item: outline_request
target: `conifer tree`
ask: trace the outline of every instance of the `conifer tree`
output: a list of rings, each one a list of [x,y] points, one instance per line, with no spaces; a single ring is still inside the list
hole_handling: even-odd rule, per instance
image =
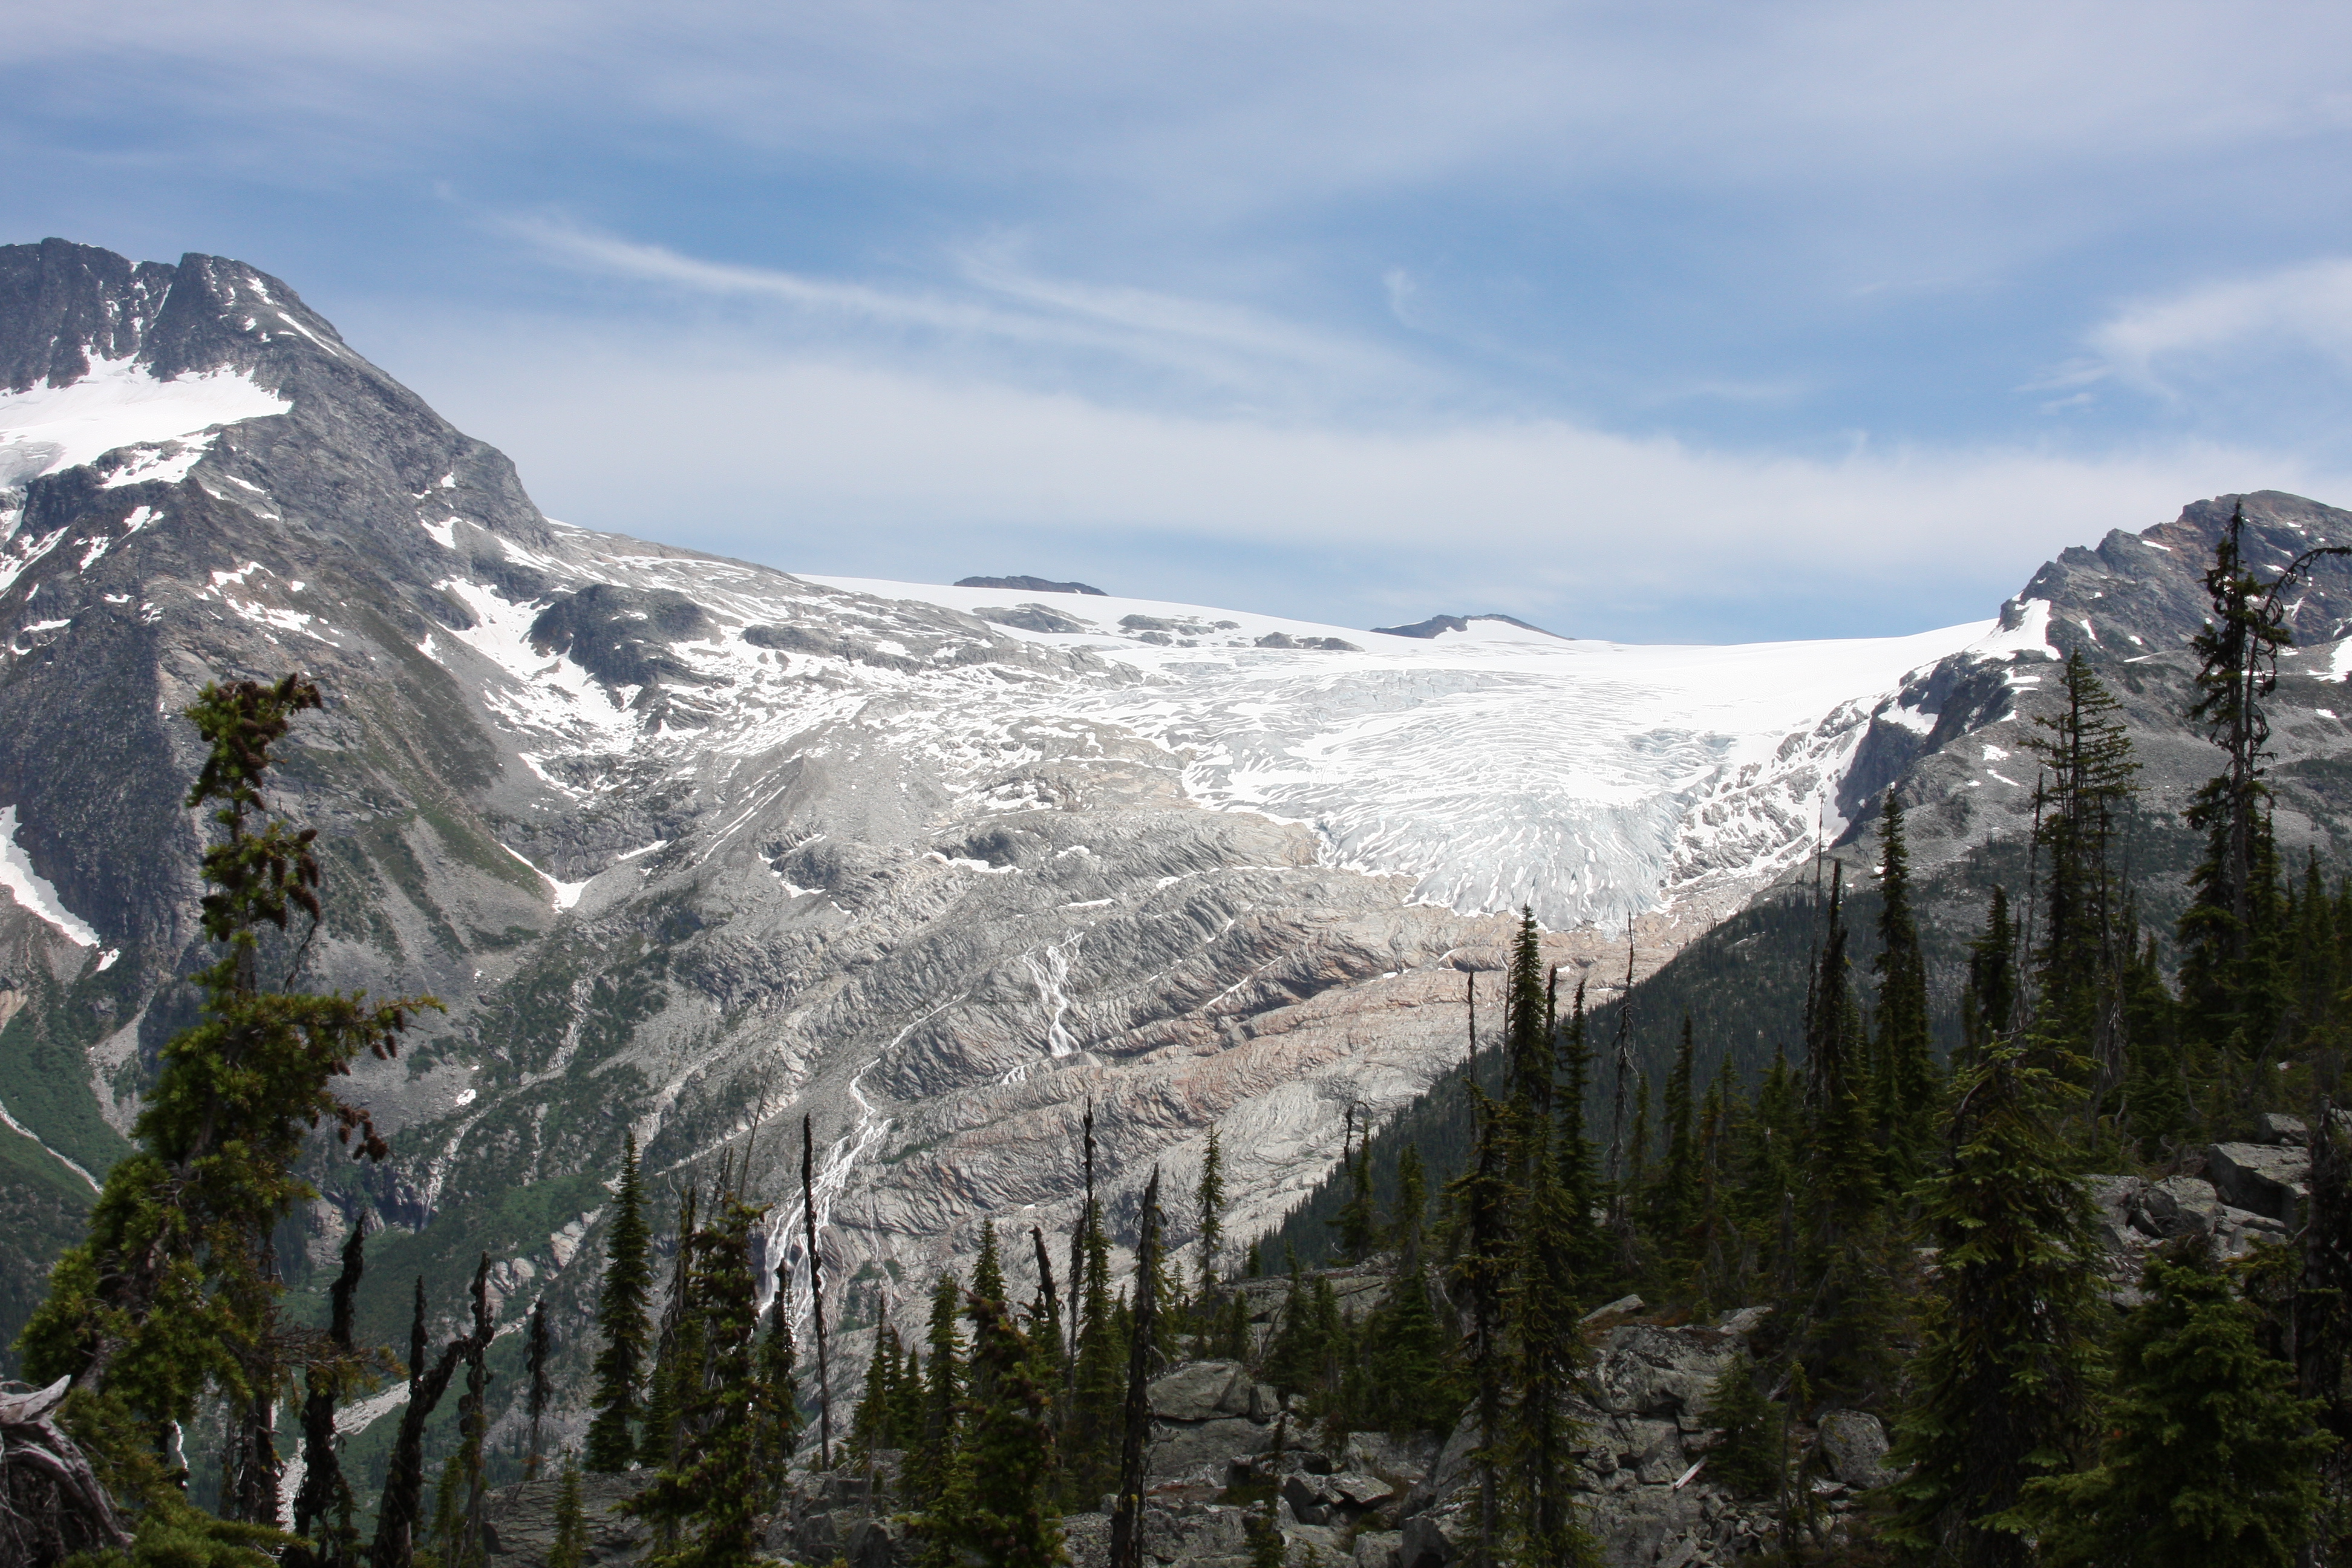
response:
[[[583,1505],[581,1471],[573,1455],[566,1451],[554,1511],[554,1532],[546,1561],[546,1568],[583,1568],[590,1542]]]
[[[527,1357],[528,1387],[527,1399],[528,1441],[524,1471],[525,1479],[536,1479],[543,1459],[542,1434],[544,1415],[549,1399],[548,1363],[551,1348],[544,1296],[535,1300],[528,1325]]]
[[[1665,1142],[1664,1163],[1651,1205],[1651,1225],[1662,1261],[1671,1267],[1688,1260],[1691,1235],[1698,1220],[1700,1174],[1694,1107],[1695,1053],[1692,1019],[1685,1012],[1676,1055],[1666,1079],[1664,1102]]]
[[[974,1292],[964,1302],[972,1324],[971,1387],[991,1389],[989,1397],[971,1397],[961,1416],[965,1436],[942,1498],[921,1522],[928,1559],[973,1568],[1047,1568],[1062,1560],[1062,1531],[1045,1482],[1052,1468],[1053,1438],[1048,1392],[1034,1378],[1035,1352],[1001,1303]]]
[[[1407,1144],[1400,1154],[1397,1194],[1391,1225],[1399,1250],[1399,1269],[1388,1295],[1369,1317],[1363,1331],[1364,1396],[1359,1403],[1359,1415],[1371,1428],[1394,1432],[1444,1429],[1457,1417],[1461,1401],[1452,1372],[1445,1364],[1445,1341],[1431,1300],[1422,1217],[1428,1205],[1424,1167],[1417,1144]]]
[[[1882,812],[1880,952],[1873,963],[1880,978],[1876,1050],[1880,1079],[1874,1096],[1885,1153],[1882,1173],[1890,1193],[1905,1192],[1930,1168],[1937,1132],[1934,1101],[1937,1087],[1930,1026],[1926,961],[1912,906],[1904,810],[1897,793],[1888,789]]]
[[[1985,928],[1970,944],[1962,1002],[1963,1058],[1954,1066],[1969,1065],[1994,1037],[2004,1036],[2018,1026],[2020,999],[2016,965],[2018,934],[2005,888],[1996,885],[1991,889]]]
[[[761,1507],[772,1507],[781,1489],[801,1425],[795,1379],[796,1352],[791,1316],[788,1254],[777,1263],[767,1331],[760,1342],[758,1368],[758,1402],[750,1415],[765,1417],[755,1426],[754,1474],[761,1478]],[[911,1443],[922,1418],[919,1388],[901,1391],[896,1426],[902,1441]],[[903,1383],[911,1386],[916,1381],[915,1356],[907,1354]]]
[[[1358,1261],[1370,1255],[1377,1247],[1377,1222],[1370,1161],[1370,1128],[1366,1125],[1360,1147],[1356,1137],[1356,1108],[1352,1103],[1346,1111],[1341,1168],[1349,1193],[1337,1217],[1329,1222],[1339,1232],[1339,1248],[1346,1261]]]
[[[908,1458],[906,1477],[914,1498],[927,1501],[939,1496],[946,1485],[960,1438],[960,1422],[965,1387],[962,1345],[957,1326],[962,1291],[955,1273],[945,1270],[934,1285],[929,1327],[929,1359],[923,1428]]]
[[[278,1458],[268,1432],[283,1381],[300,1367],[299,1341],[282,1319],[272,1235],[282,1219],[316,1194],[295,1168],[310,1132],[326,1122],[355,1157],[381,1160],[388,1151],[365,1110],[342,1100],[331,1086],[361,1054],[390,1058],[414,1012],[440,1005],[427,996],[372,1005],[361,994],[291,991],[321,919],[314,829],[299,829],[273,812],[263,794],[276,747],[299,713],[322,706],[317,686],[293,674],[274,684],[207,684],[185,713],[210,749],[184,804],[208,812],[218,838],[203,854],[202,929],[219,956],[191,977],[201,994],[199,1022],[171,1039],[132,1130],[137,1150],[110,1170],[83,1239],[52,1267],[49,1292],[19,1339],[28,1377],[73,1380],[75,1425],[116,1484],[126,1484],[173,1423],[189,1421],[208,1389],[240,1415],[232,1444],[249,1459],[228,1511],[256,1523],[278,1521]]]
[[[1899,1504],[1890,1535],[1904,1547],[1968,1568],[2011,1568],[2031,1560],[2016,1506],[2028,1481],[2066,1468],[2081,1448],[2095,1362],[2093,1280],[2081,1260],[2095,1253],[2092,1212],[2074,1163],[2055,1131],[2056,1110],[2074,1089],[2011,1039],[1995,1038],[1958,1080],[1947,1135],[1948,1168],[1924,1189],[1926,1225],[1940,1250],[1921,1348],[1910,1365],[1916,1394],[1901,1422],[1890,1462],[1909,1473],[1891,1489]]]
[[[2116,703],[2078,647],[2062,667],[2061,706],[2054,715],[2038,715],[2027,745],[2046,769],[2046,804],[2036,823],[2035,845],[2046,858],[2041,917],[2042,944],[2035,957],[2038,996],[2032,1037],[2045,1049],[2084,1058],[2091,1067],[2087,1107],[2093,1120],[2114,1111],[2126,1079],[2127,1048],[2122,1032],[2122,977],[2137,942],[2121,923],[2126,901],[2115,860],[2120,821],[2133,796],[2132,779],[2138,767]]]
[[[692,1310],[692,1287],[697,1267],[696,1250],[701,1235],[697,1220],[699,1192],[691,1184],[681,1192],[670,1283],[658,1333],[636,1458],[645,1468],[657,1469],[672,1465],[678,1458],[677,1425],[683,1394],[680,1384],[684,1368],[699,1365],[702,1352],[700,1315]]]
[[[972,1283],[972,1292],[1001,1306],[1004,1305],[1005,1285],[997,1237],[992,1220],[983,1220],[981,1244]]]
[[[354,1335],[354,1297],[364,1273],[364,1219],[354,1222],[343,1247],[341,1268],[331,1289],[328,1340],[333,1354],[313,1358],[306,1372],[306,1397],[302,1417],[305,1469],[293,1506],[295,1533],[310,1538],[312,1562],[339,1565],[356,1560],[359,1537],[353,1523],[355,1499],[341,1468],[334,1416],[339,1400],[362,1381],[374,1358],[359,1354]]]
[[[635,1451],[630,1425],[639,1418],[651,1330],[647,1311],[651,1276],[649,1245],[634,1132],[626,1134],[614,1222],[607,1235],[607,1261],[597,1306],[597,1323],[604,1342],[594,1363],[595,1390],[590,1405],[594,1413],[587,1435],[584,1468],[592,1472],[614,1473],[626,1469]]]
[[[1162,1268],[1159,1171],[1156,1166],[1147,1185],[1140,1215],[1128,1377],[1123,1407],[1118,1497],[1111,1530],[1111,1568],[1143,1568],[1142,1513],[1145,1465],[1150,1422],[1148,1384],[1157,1370],[1154,1362],[1160,1276]]]
[[[1599,1561],[1595,1545],[1580,1524],[1573,1501],[1571,1450],[1576,1437],[1567,1407],[1578,1384],[1580,1341],[1578,1322],[1582,1283],[1572,1274],[1576,1223],[1545,1136],[1549,1118],[1537,1121],[1527,1162],[1530,1181],[1517,1206],[1505,1307],[1510,1324],[1514,1381],[1502,1461],[1507,1483],[1509,1560],[1527,1568],[1583,1568]]]
[[[2238,1296],[2212,1258],[2209,1237],[2184,1237],[2150,1256],[2142,1272],[2147,1301],[2127,1315],[2116,1342],[2112,1386],[2098,1413],[2105,1437],[2093,1468],[2030,1482],[2020,1515],[2037,1535],[2042,1562],[2058,1568],[2291,1568],[2320,1497],[2315,1463],[2334,1440],[2313,1425],[2314,1405],[2292,1394],[2289,1368],[2257,1344],[2257,1309]]]
[[[1501,1542],[1497,1468],[1504,1440],[1503,1405],[1508,1379],[1506,1309],[1512,1274],[1510,1224],[1515,1194],[1507,1177],[1509,1133],[1503,1124],[1506,1110],[1471,1086],[1478,1129],[1473,1164],[1447,1186],[1452,1293],[1465,1327],[1457,1352],[1474,1395],[1479,1438],[1474,1458],[1478,1480],[1478,1549],[1482,1562],[1492,1563]]]
[[[2199,697],[2188,714],[2224,753],[2224,768],[2199,792],[2187,814],[2189,826],[2207,835],[2207,854],[2191,874],[2191,902],[2179,920],[2182,1002],[2191,1035],[2207,1044],[2254,1058],[2272,1048],[2284,987],[2277,944],[2277,870],[2269,822],[2266,769],[2269,727],[2264,703],[2275,688],[2277,654],[2294,642],[2280,598],[2320,554],[2343,553],[2339,546],[2304,552],[2274,581],[2264,582],[2245,562],[2243,507],[2240,502],[2217,545],[2215,558],[2204,579],[2209,601],[2207,625],[2190,644],[2200,661]]]
[[[749,1236],[766,1210],[726,1198],[723,1180],[708,1221],[682,1252],[689,1258],[681,1328],[674,1342],[676,1360],[668,1387],[674,1405],[670,1458],[650,1485],[622,1506],[623,1511],[656,1525],[656,1545],[646,1559],[650,1568],[738,1568],[751,1560],[759,1545],[763,1499],[772,1489],[756,1472],[764,1433],[776,1420],[757,1350],[758,1314]]]
[[[1507,977],[1506,1013],[1507,1099],[1527,1107],[1527,1114],[1549,1120],[1552,1109],[1555,1045],[1552,1037],[1552,1012],[1542,967],[1539,931],[1530,907],[1523,906]]]
[[[1215,1315],[1217,1300],[1216,1259],[1223,1239],[1223,1213],[1225,1200],[1223,1157],[1218,1129],[1213,1122],[1209,1130],[1195,1198],[1198,1215],[1200,1314],[1204,1333]]]
[[[1780,1412],[1756,1386],[1756,1366],[1745,1349],[1737,1352],[1712,1386],[1706,1417],[1723,1435],[1707,1457],[1709,1479],[1738,1497],[1762,1497],[1775,1494],[1780,1487],[1780,1455],[1784,1440]]]

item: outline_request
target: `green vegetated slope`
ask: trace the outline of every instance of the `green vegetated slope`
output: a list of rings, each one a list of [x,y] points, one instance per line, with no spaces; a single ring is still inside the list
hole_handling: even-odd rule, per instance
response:
[[[1615,1044],[1622,1021],[1630,1031],[1633,1067],[1658,1093],[1671,1066],[1685,1015],[1693,1021],[1698,1081],[1709,1081],[1727,1054],[1742,1085],[1751,1091],[1776,1052],[1801,1065],[1807,980],[1822,940],[1828,879],[1838,864],[1846,877],[1843,909],[1856,994],[1867,1016],[1875,1005],[1881,903],[1874,884],[1875,837],[1867,823],[1817,867],[1776,887],[1691,942],[1659,970],[1636,983],[1628,1000],[1613,995],[1590,1008],[1589,1037],[1596,1057],[1586,1120],[1597,1144],[1608,1139]],[[1948,1058],[1960,1037],[1959,994],[1969,943],[1980,932],[1991,888],[2010,888],[2023,914],[2032,868],[2027,841],[2007,837],[1988,842],[1916,883],[1923,943],[1929,963],[1931,1017],[1938,1057]],[[1473,1103],[1456,1073],[1379,1129],[1370,1141],[1376,1197],[1384,1206],[1393,1200],[1397,1163],[1405,1146],[1416,1143],[1432,1171],[1446,1174],[1462,1169],[1475,1136]],[[2140,919],[2167,958],[2200,840],[2179,819],[2136,805],[2120,835],[2133,866]],[[1339,1215],[1349,1195],[1346,1173],[1334,1170],[1261,1245],[1262,1262],[1271,1269],[1290,1247],[1309,1265],[1331,1255]],[[1486,1093],[1498,1093],[1503,1069],[1497,1050],[1481,1047],[1476,1079]]]

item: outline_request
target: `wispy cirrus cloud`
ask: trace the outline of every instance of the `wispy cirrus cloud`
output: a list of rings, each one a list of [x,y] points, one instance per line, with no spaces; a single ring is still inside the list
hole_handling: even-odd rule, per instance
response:
[[[968,247],[947,258],[945,273],[929,287],[897,288],[815,277],[785,268],[713,261],[544,215],[500,218],[497,225],[553,259],[597,274],[657,282],[692,294],[759,300],[785,308],[807,321],[858,333],[909,331],[1018,349],[1073,351],[1108,357],[1256,393],[1276,381],[1296,386],[1300,376],[1361,394],[1365,378],[1393,384],[1411,375],[1437,379],[1379,347],[1314,331],[1259,311],[1129,286],[1108,286],[1043,275],[1024,268],[1003,244]]]
[[[2143,388],[2163,388],[2168,364],[2246,353],[2317,353],[2352,369],[2352,258],[2333,258],[2258,274],[2210,282],[2126,305],[2097,326],[2088,338],[2097,358],[2076,373],[2084,379],[2109,374]]]

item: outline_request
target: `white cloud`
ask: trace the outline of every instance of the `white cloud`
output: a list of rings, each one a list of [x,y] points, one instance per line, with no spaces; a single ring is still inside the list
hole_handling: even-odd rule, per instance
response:
[[[2163,387],[2168,363],[2206,361],[2243,353],[2312,352],[2352,365],[2352,258],[2332,258],[2243,278],[2211,283],[2126,306],[2093,331],[2089,340],[2098,360],[2077,378],[2111,374],[2143,387]]]
[[[1315,379],[1395,382],[1405,367],[1375,349],[1241,308],[1131,287],[1110,287],[1043,276],[1023,268],[1003,246],[966,250],[950,262],[959,294],[942,288],[898,289],[807,276],[784,269],[708,261],[555,218],[535,216],[501,219],[499,226],[555,258],[600,274],[659,282],[695,294],[756,299],[788,308],[807,322],[872,342],[871,329],[912,330],[952,340],[994,342],[1025,350],[1078,351],[1185,374],[1223,386],[1261,389],[1270,374],[1310,373]]]
[[[393,359],[461,426],[509,450],[542,505],[568,520],[810,569],[908,576],[908,551],[948,540],[962,571],[991,570],[1005,539],[1055,536],[1139,563],[1204,553],[1229,578],[1255,555],[1288,552],[1284,601],[1256,605],[1365,625],[1400,597],[1536,611],[1573,626],[1614,605],[1711,606],[1742,636],[1805,634],[1807,607],[1836,595],[1878,595],[1898,628],[1984,615],[2059,548],[2168,519],[2191,498],[2271,486],[2346,500],[2347,479],[2259,451],[2183,444],[2098,458],[2007,447],[1856,449],[1835,458],[1758,456],[1617,435],[1556,420],[1461,421],[1401,431],[1185,416],[807,356],[757,360],[739,342],[621,342],[551,328],[522,343],[459,331],[406,343]],[[1300,581],[1295,560],[1320,556],[1393,585],[1376,611],[1339,580]]]

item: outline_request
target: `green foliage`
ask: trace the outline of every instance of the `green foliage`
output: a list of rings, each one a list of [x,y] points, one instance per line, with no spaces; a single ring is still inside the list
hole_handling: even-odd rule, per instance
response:
[[[1707,1457],[1708,1478],[1740,1497],[1755,1498],[1777,1494],[1782,1483],[1783,1422],[1781,1413],[1756,1386],[1756,1366],[1745,1350],[1738,1352],[1715,1383],[1709,1397],[1708,1418],[1724,1435]]]
[[[583,1568],[590,1540],[583,1511],[580,1467],[572,1454],[566,1452],[554,1511],[554,1533],[544,1568]]]
[[[2026,1482],[2065,1468],[2081,1449],[2096,1355],[2095,1300],[2083,1260],[2096,1247],[2088,1200],[2055,1123],[2055,1109],[2080,1092],[2011,1042],[1989,1047],[1958,1081],[1948,1133],[1948,1166],[1925,1191],[1928,1235],[1940,1249],[1922,1345],[1909,1370],[1916,1392],[1900,1423],[1891,1463],[1910,1472],[1892,1489],[1899,1503],[1890,1535],[1910,1549],[1972,1565],[2022,1563],[2025,1552],[2014,1510]]]
[[[964,1437],[942,1497],[918,1523],[927,1561],[983,1568],[1047,1568],[1061,1558],[1062,1540],[1057,1513],[1045,1486],[1054,1449],[1050,1396],[1032,1375],[1033,1350],[1003,1305],[975,1292],[965,1300],[973,1329],[971,1384],[990,1393],[967,1400],[962,1418]]]
[[[1904,809],[1895,790],[1885,794],[1881,820],[1879,952],[1873,964],[1880,978],[1873,1097],[1883,1152],[1881,1175],[1888,1193],[1903,1194],[1930,1169],[1934,1156],[1936,1099],[1940,1087],[1932,1042],[1927,965],[1912,900]]]
[[[789,1408],[760,1364],[756,1351],[757,1310],[749,1233],[766,1211],[738,1201],[714,1201],[714,1214],[685,1247],[687,1299],[674,1348],[672,1458],[649,1486],[624,1505],[624,1512],[653,1522],[657,1535],[648,1568],[739,1568],[758,1548],[761,1519],[782,1479],[768,1468],[782,1448],[777,1434],[790,1423]]]
[[[248,1415],[266,1411],[291,1377],[270,1235],[293,1208],[316,1194],[294,1170],[310,1131],[326,1122],[357,1155],[381,1159],[387,1150],[364,1110],[342,1100],[331,1087],[361,1053],[390,1058],[414,1011],[439,1005],[424,996],[370,1005],[362,994],[289,991],[320,916],[314,834],[272,815],[262,792],[275,746],[298,713],[321,705],[317,688],[292,675],[274,686],[208,684],[187,713],[211,748],[186,804],[208,807],[220,837],[204,854],[203,927],[221,955],[193,978],[203,993],[201,1021],[172,1040],[133,1131],[139,1150],[111,1169],[83,1239],[54,1266],[49,1295],[19,1340],[27,1376],[43,1383],[70,1375],[89,1408],[102,1394],[121,1417],[158,1433],[167,1422],[189,1420],[207,1390]],[[242,1477],[235,1507],[260,1516],[275,1493],[275,1456],[254,1444],[256,1473]],[[102,1447],[97,1458],[119,1487],[133,1476]],[[273,985],[264,965],[284,965]]]
[[[635,1140],[632,1131],[626,1137],[614,1218],[607,1237],[607,1263],[599,1295],[596,1321],[604,1342],[594,1363],[595,1389],[591,1407],[595,1412],[587,1433],[586,1469],[612,1474],[626,1469],[635,1449],[630,1427],[643,1415],[641,1403],[651,1331],[647,1312],[651,1276],[648,1230],[645,1220]]]
[[[2038,1537],[2042,1561],[2053,1568],[2286,1568],[2294,1562],[2320,1495],[2315,1463],[2335,1441],[2314,1426],[2316,1404],[2293,1395],[2289,1366],[2266,1353],[2257,1342],[2258,1311],[2236,1294],[2212,1258],[2209,1239],[2200,1235],[2175,1244],[2147,1259],[2142,1281],[2148,1300],[2126,1317],[2115,1342],[2113,1385],[2099,1405],[2098,1425],[2105,1436],[2092,1468],[2030,1483],[2019,1512]]]

